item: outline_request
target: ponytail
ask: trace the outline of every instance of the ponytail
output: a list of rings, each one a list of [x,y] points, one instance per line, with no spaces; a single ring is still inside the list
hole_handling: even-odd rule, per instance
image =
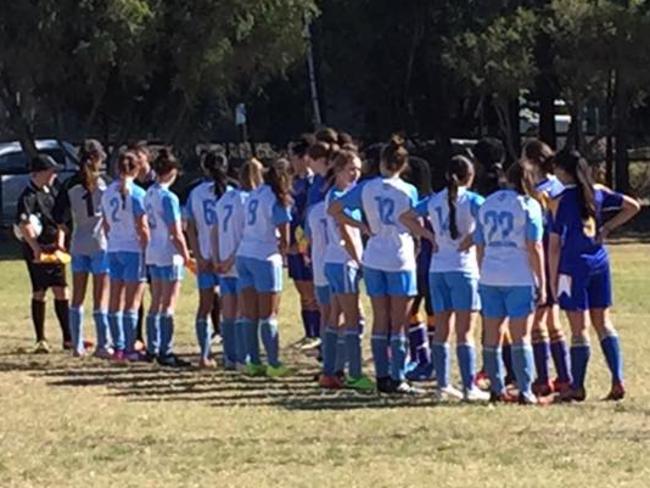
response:
[[[91,194],[96,188],[99,175],[99,168],[93,166],[93,162],[98,159],[101,161],[105,160],[106,155],[102,146],[97,140],[91,139],[84,140],[84,142],[79,151],[79,155],[80,175],[83,187]]]
[[[554,164],[566,172],[575,180],[580,208],[581,218],[585,221],[596,218],[596,208],[594,187],[594,183],[590,168],[587,162],[577,150],[563,150],[554,158]]]
[[[255,158],[251,158],[242,165],[239,171],[239,180],[242,190],[251,191],[260,186],[264,179],[263,172],[263,166],[261,162]]]
[[[175,170],[179,170],[182,168],[181,164],[176,157],[172,154],[171,148],[163,147],[158,152],[158,154],[152,165],[155,172],[159,177],[163,177],[170,173],[171,171]]]
[[[531,139],[524,145],[523,152],[524,158],[540,168],[543,173],[548,174],[553,173],[553,162],[554,152],[549,145],[538,139]]]
[[[447,175],[447,189],[448,191],[447,200],[449,211],[449,228],[452,239],[455,240],[459,238],[459,232],[457,224],[457,204],[459,187],[465,185],[470,181],[474,174],[474,168],[472,163],[466,156],[458,155],[452,158],[449,164]]]
[[[512,187],[515,191],[521,195],[527,196],[538,200],[539,194],[535,188],[534,177],[532,169],[530,166],[525,166],[521,164],[513,164],[509,169],[507,173],[507,181],[510,187]]]
[[[290,177],[286,169],[276,162],[269,167],[264,176],[264,182],[270,186],[278,201],[283,207],[289,207],[293,202],[291,195],[291,184]]]
[[[119,156],[118,163],[118,172],[121,181],[120,188],[120,193],[124,201],[129,194],[128,178],[135,178],[139,168],[138,166],[137,157],[132,151],[126,151]]]
[[[214,184],[214,192],[215,196],[220,197],[226,192],[228,178],[227,175],[226,170],[228,163],[226,158],[224,155],[213,152],[207,152],[204,157],[201,164],[203,169],[211,178]]]
[[[381,166],[388,172],[392,174],[398,173],[404,169],[408,163],[409,158],[409,154],[405,146],[405,140],[399,134],[394,134],[387,145],[381,152]]]

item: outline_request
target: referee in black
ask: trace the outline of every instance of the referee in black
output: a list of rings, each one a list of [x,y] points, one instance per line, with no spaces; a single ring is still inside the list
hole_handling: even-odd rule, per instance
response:
[[[57,224],[56,207],[62,188],[56,177],[56,170],[61,168],[54,159],[46,155],[39,155],[30,162],[31,179],[18,201],[16,222],[22,233],[22,251],[27,267],[32,287],[31,313],[36,337],[35,353],[50,353],[50,347],[46,339],[44,328],[46,304],[45,300],[47,288],[51,288],[55,298],[54,303],[56,315],[61,328],[64,349],[71,346],[69,323],[69,304],[65,265],[58,263],[41,263],[42,255],[59,249],[65,250],[65,236]]]

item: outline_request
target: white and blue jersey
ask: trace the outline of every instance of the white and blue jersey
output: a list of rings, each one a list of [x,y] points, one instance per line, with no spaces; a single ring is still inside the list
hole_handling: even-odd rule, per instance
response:
[[[145,197],[145,206],[150,229],[150,239],[146,251],[146,264],[150,266],[163,267],[182,267],[183,259],[172,241],[170,229],[181,222],[181,211],[178,197],[169,189],[168,185],[158,183],[149,188]]]
[[[327,225],[327,214],[325,202],[321,201],[308,209],[306,221],[306,233],[310,240],[311,258],[314,277],[314,284],[316,287],[329,286],[324,272],[325,260],[325,254],[328,242]]]
[[[101,203],[103,216],[109,226],[107,237],[107,252],[128,252],[141,253],[142,249],[136,228],[136,219],[145,214],[144,203],[145,191],[132,182],[128,182],[125,195],[121,194],[121,184],[119,180],[111,183],[102,196]]]
[[[196,229],[200,255],[202,259],[208,261],[212,259],[212,247],[211,234],[213,227],[217,221],[216,206],[219,197],[215,194],[213,182],[206,181],[200,184],[193,189],[190,194],[184,208],[184,215],[187,220],[191,221]]]
[[[242,240],[245,221],[245,204],[249,194],[248,192],[230,188],[217,202],[216,209],[216,213],[218,229],[218,257],[220,261],[224,261],[236,254]],[[225,277],[237,278],[237,273],[234,265],[228,272],[223,275]]]

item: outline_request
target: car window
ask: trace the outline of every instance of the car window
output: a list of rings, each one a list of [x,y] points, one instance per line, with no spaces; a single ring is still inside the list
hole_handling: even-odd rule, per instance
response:
[[[5,174],[17,174],[26,173],[28,170],[28,159],[23,151],[5,154],[0,157],[0,173]],[[42,150],[39,152],[49,155],[58,163],[65,166],[66,160],[64,151],[59,148],[51,148]]]

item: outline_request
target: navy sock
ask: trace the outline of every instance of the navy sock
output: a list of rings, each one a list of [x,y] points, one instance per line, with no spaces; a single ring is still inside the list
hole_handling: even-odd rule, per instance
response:
[[[408,338],[409,346],[410,360],[414,362],[421,362],[422,356],[421,350],[428,345],[428,341],[426,325],[422,323],[409,327]]]
[[[200,350],[201,358],[205,360],[210,358],[211,352],[211,333],[209,320],[205,317],[206,318],[197,319],[195,323],[195,329],[197,340],[198,345]]]
[[[258,322],[243,317],[242,322],[242,326],[244,327],[246,336],[246,345],[247,355],[250,363],[258,365],[261,364],[259,341],[259,337]]]
[[[601,347],[606,360],[607,364],[612,376],[612,383],[615,384],[623,383],[623,364],[619,338],[613,331],[612,333],[601,340]]]
[[[572,379],[570,375],[569,352],[566,341],[564,340],[557,341],[552,341],[550,346],[554,364],[559,381],[563,383],[571,383]]]
[[[247,333],[245,323],[240,317],[235,323],[236,348],[237,360],[238,364],[246,364],[247,360]]]
[[[338,336],[338,331],[335,329],[330,327],[326,327],[322,350],[323,358],[323,374],[326,376],[333,376],[336,372],[336,359]]]
[[[271,367],[277,367],[280,365],[279,356],[279,337],[277,320],[274,318],[260,320],[260,328],[262,341],[266,351],[268,363]]]
[[[474,386],[476,363],[476,354],[473,344],[463,343],[459,343],[456,348],[457,358],[461,375],[464,390],[471,390]]]
[[[146,343],[147,351],[150,355],[154,355],[158,354],[159,350],[160,342],[160,330],[161,314],[153,314],[149,313],[146,318]]]
[[[109,313],[109,325],[114,347],[116,351],[124,351],[125,345],[125,341],[123,327],[123,317],[121,312],[116,312],[114,313]]]
[[[432,356],[437,382],[437,387],[442,388],[447,387],[450,383],[450,364],[449,345],[446,343],[433,342],[432,347]]]
[[[237,361],[235,320],[231,318],[222,318],[221,323],[222,343],[223,345],[224,361],[227,365],[234,365]]]
[[[357,330],[346,330],[345,335],[346,355],[349,362],[348,369],[349,367],[349,376],[353,379],[359,379],[362,375],[362,362],[361,341]]]
[[[65,299],[61,300],[55,299],[54,302],[55,307],[55,312],[60,326],[63,339],[64,342],[68,342],[71,341],[69,321],[69,300]]]
[[[579,342],[574,339],[574,341],[570,349],[572,376],[572,387],[575,389],[583,389],[589,360],[591,352],[590,344],[582,341],[581,337]]]
[[[338,336],[337,340],[336,355],[335,367],[336,372],[343,372],[348,361],[346,350],[346,345],[345,340],[344,329],[337,329]]]
[[[376,376],[378,378],[384,378],[389,376],[388,342],[388,334],[374,334],[371,339],[371,346]]]
[[[36,340],[38,342],[45,340],[45,335],[44,331],[45,319],[46,302],[44,301],[32,299],[31,304],[31,314],[35,332]]]
[[[506,378],[509,380],[514,379],[515,376],[513,366],[512,349],[510,344],[504,344],[502,347],[503,363],[505,370]]]
[[[160,321],[160,356],[166,356],[172,354],[173,350],[173,346],[174,324],[173,316],[166,314],[162,314]]]
[[[541,383],[548,383],[549,379],[549,370],[548,363],[550,355],[550,345],[548,341],[541,341],[533,344],[533,352],[534,356],[537,381]]]
[[[310,311],[306,310],[301,310],[301,315],[305,336],[305,337],[310,338],[314,337],[313,335],[310,315]]]
[[[124,312],[123,317],[123,326],[125,334],[125,349],[127,353],[134,352],[135,348],[135,344],[137,332],[137,326],[138,314],[137,310],[130,310]]]

